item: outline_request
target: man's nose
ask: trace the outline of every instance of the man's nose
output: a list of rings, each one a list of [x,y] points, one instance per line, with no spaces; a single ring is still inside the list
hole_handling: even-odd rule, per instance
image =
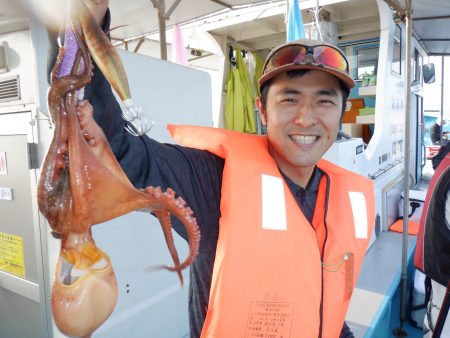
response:
[[[313,105],[311,101],[307,100],[306,100],[300,104],[296,112],[295,118],[294,119],[294,123],[302,127],[307,128],[312,126],[317,123]]]

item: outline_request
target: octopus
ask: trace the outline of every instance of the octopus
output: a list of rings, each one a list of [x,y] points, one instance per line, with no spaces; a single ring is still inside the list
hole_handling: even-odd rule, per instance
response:
[[[130,102],[128,83],[123,66],[114,47],[95,21],[83,0],[71,0],[64,41],[51,74],[51,83],[48,94],[48,106],[54,126],[54,134],[42,166],[38,186],[38,203],[40,211],[48,221],[53,235],[60,240],[61,246],[51,293],[51,304],[54,320],[59,330],[67,336],[88,337],[110,316],[117,302],[118,288],[110,257],[95,244],[91,227],[136,210],[152,213],[160,222],[174,265],[160,267],[176,272],[183,284],[181,271],[193,262],[198,252],[200,233],[193,213],[185,201],[169,188],[163,192],[160,187],[135,188],[122,170],[102,132],[87,128],[86,120],[77,115],[77,109],[84,87],[90,82],[92,75],[92,63],[91,56],[122,100]],[[189,253],[184,262],[180,262],[172,236],[171,215],[176,217],[186,226],[189,242]]]

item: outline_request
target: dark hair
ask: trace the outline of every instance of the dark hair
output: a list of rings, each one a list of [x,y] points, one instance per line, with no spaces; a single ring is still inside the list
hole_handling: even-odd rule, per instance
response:
[[[261,89],[261,91],[260,100],[263,108],[265,108],[266,107],[267,97],[270,86],[273,79],[271,79],[265,83]],[[347,86],[346,86],[342,80],[338,79],[341,91],[342,91],[343,97],[343,102],[341,116],[342,116],[346,108],[346,101],[349,95],[350,91]],[[290,70],[286,72],[287,77],[289,78],[293,78],[300,77],[308,73],[312,69],[297,69],[295,70]]]

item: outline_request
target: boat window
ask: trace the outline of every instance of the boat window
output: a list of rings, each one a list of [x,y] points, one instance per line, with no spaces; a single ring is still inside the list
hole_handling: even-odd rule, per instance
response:
[[[412,82],[415,83],[421,83],[422,79],[421,75],[423,63],[423,58],[419,51],[415,48],[414,55],[412,66]]]
[[[373,73],[376,74],[377,72],[378,58],[379,50],[378,46],[374,47],[368,47],[364,48],[364,46],[360,46],[356,51],[357,65],[357,71],[356,78],[361,79],[365,73],[369,75]]]
[[[395,28],[394,35],[393,58],[392,56],[391,70],[394,74],[401,75],[401,30],[400,26],[396,25]]]
[[[450,87],[450,56],[429,56],[424,61],[428,64],[434,64],[435,68],[435,81],[432,83],[425,83],[423,87],[424,106],[423,104],[425,131],[424,140],[426,145],[428,146],[432,145],[429,130],[431,126],[437,121],[442,120],[446,121],[442,129],[443,132],[450,132],[450,95],[447,95]]]

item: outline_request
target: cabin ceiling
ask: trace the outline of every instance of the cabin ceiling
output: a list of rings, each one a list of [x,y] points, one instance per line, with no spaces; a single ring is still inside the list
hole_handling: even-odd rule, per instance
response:
[[[431,55],[450,55],[450,0],[435,0],[431,1],[427,0],[412,0],[413,12],[413,24],[412,26],[413,32],[424,47],[427,52]]]
[[[328,4],[321,6],[320,16],[326,11],[330,15],[329,20],[336,25],[336,30],[338,38],[338,42],[343,42],[356,39],[358,40],[378,34],[380,28],[378,10],[377,5],[375,0],[352,0],[351,5],[347,2],[337,2],[327,1]],[[284,11],[276,15],[261,18],[241,24],[234,25],[216,29],[210,31],[211,34],[228,36],[230,41],[234,41],[253,50],[263,50],[285,42],[286,36],[285,16]],[[302,18],[306,30],[315,19],[311,6],[302,12]],[[302,10],[306,8],[301,5]]]
[[[153,5],[159,3],[164,3],[164,13],[169,14],[166,23],[166,27],[170,27],[176,24],[181,24],[186,23],[193,19],[205,16],[220,11],[226,12],[233,8],[246,5],[267,2],[267,0],[134,0],[130,1],[118,0],[110,0],[110,7],[112,15],[112,27],[122,26],[111,34],[117,39],[127,39],[144,34],[154,32],[159,29],[158,14],[159,10]]]
[[[230,5],[234,10],[245,7],[253,13],[249,16],[251,20],[223,20],[213,15],[207,15],[219,11],[226,14],[230,8],[209,0],[195,0],[195,7],[194,0],[181,0],[170,16],[166,24],[168,28],[178,23],[183,26],[198,20],[197,30],[204,30],[213,35],[227,37],[229,43],[234,43],[250,50],[260,50],[270,48],[285,41],[286,31],[285,23],[286,1],[282,0],[262,1],[224,0],[220,3]],[[321,1],[323,10],[330,13],[330,21],[336,22],[338,34],[342,40],[351,39],[352,35],[361,35],[379,32],[379,18],[376,0],[352,0],[350,5],[349,1],[335,0]],[[131,6],[122,0],[110,0],[110,6],[112,14],[112,26],[127,25],[112,32],[112,37],[117,41],[126,40],[144,33],[155,33],[158,29],[158,19],[157,10],[152,4],[150,0],[134,0]],[[307,24],[313,22],[313,15],[310,10],[316,3],[316,1],[306,0],[300,0],[303,22]],[[166,7],[173,3],[173,0],[166,0]],[[132,16],[135,19],[131,22],[127,19]],[[243,17],[247,14],[238,14]]]

